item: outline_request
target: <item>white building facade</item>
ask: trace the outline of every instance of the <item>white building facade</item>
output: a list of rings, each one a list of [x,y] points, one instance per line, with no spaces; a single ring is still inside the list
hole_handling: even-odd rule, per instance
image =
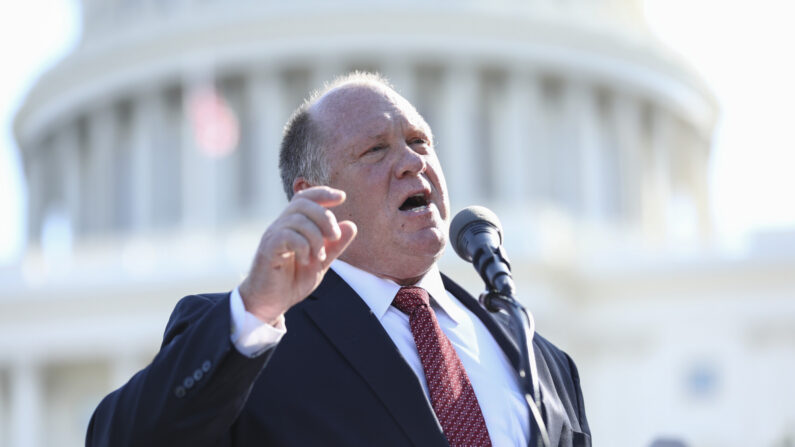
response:
[[[637,0],[452,2],[388,1],[296,2],[195,0],[83,1],[83,39],[76,50],[38,80],[16,117],[15,131],[23,155],[29,195],[29,249],[18,269],[0,273],[0,445],[21,447],[80,445],[90,414],[102,396],[124,382],[153,357],[171,308],[181,296],[197,292],[230,290],[243,278],[262,231],[286,203],[276,167],[282,126],[307,93],[337,75],[355,69],[380,71],[418,108],[433,129],[455,210],[471,204],[486,204],[501,217],[520,293],[542,332],[575,357],[581,370],[589,418],[597,445],[638,447],[661,435],[680,438],[695,446],[783,446],[795,436],[795,405],[781,394],[795,395],[787,381],[795,363],[795,255],[727,259],[713,249],[706,174],[717,106],[702,82],[649,35]],[[473,270],[448,251],[441,266],[477,294],[482,287]]]

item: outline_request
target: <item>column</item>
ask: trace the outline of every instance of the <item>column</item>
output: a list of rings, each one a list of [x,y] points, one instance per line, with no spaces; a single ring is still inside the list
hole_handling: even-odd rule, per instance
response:
[[[408,58],[401,56],[392,57],[382,63],[383,70],[382,74],[387,77],[399,93],[410,102],[414,102],[416,95],[416,79],[412,65],[406,62]]]
[[[153,224],[154,202],[154,180],[153,176],[155,159],[155,140],[154,136],[155,128],[155,120],[164,115],[164,105],[155,91],[146,91],[132,105],[131,141],[132,201],[132,227],[134,232],[143,232],[151,228]]]
[[[620,174],[621,202],[620,206],[622,219],[630,223],[640,223],[642,200],[641,194],[642,188],[643,162],[642,153],[643,149],[642,140],[641,111],[638,98],[624,94],[617,94],[615,105],[615,115],[618,143]]]
[[[11,445],[15,447],[36,447],[40,445],[40,434],[47,425],[42,416],[42,386],[41,371],[39,366],[24,360],[11,365],[10,374],[11,427],[10,425]]]
[[[508,73],[502,94],[496,97],[489,109],[494,115],[495,128],[494,133],[493,175],[497,201],[511,207],[527,207],[529,203],[530,185],[534,177],[533,172],[538,169],[534,160],[539,148],[537,113],[539,92],[538,81],[534,75],[523,70],[516,70]]]
[[[333,81],[336,77],[347,73],[345,66],[338,61],[340,60],[336,59],[322,59],[314,61],[310,69],[309,87],[311,91],[322,89],[325,83]]]
[[[39,160],[37,164],[39,189],[37,200],[39,201],[38,206],[38,221],[37,225],[39,233],[43,235],[45,228],[52,216],[58,209],[59,201],[61,198],[61,186],[60,181],[62,177],[60,170],[58,157],[59,155],[55,149],[55,139],[53,134],[50,134],[39,147],[37,159]]]
[[[216,206],[215,223],[233,222],[245,216],[247,211],[243,207],[244,201],[242,194],[245,177],[241,176],[241,169],[243,161],[248,154],[242,153],[248,150],[244,126],[246,117],[243,109],[244,105],[244,81],[238,77],[217,83],[217,93],[237,123],[238,140],[236,145],[231,152],[221,156],[212,157],[214,169],[216,170]]]
[[[38,245],[40,243],[43,208],[42,167],[43,160],[41,146],[34,146],[33,150],[29,152],[26,161],[26,167],[25,171],[27,179],[27,211],[28,219],[27,223],[28,231],[28,240]]]
[[[82,200],[81,195],[80,181],[81,177],[80,150],[80,145],[77,127],[75,123],[69,123],[61,129],[56,137],[56,141],[55,148],[58,154],[57,159],[61,161],[59,167],[62,171],[63,191],[64,209],[69,217],[70,228],[74,237],[80,231],[81,223],[81,216],[80,209]]]
[[[650,183],[647,189],[647,195],[644,199],[644,217],[647,234],[656,242],[663,242],[666,236],[671,192],[671,178],[670,155],[673,128],[672,118],[666,110],[659,108],[655,108],[652,115],[650,150],[650,170],[649,175]]]
[[[477,69],[473,66],[453,63],[449,65],[444,75],[439,130],[436,140],[437,151],[441,160],[451,198],[453,210],[482,200],[482,194],[477,189],[475,180],[477,160],[477,126],[483,125],[476,120],[479,81]]]
[[[115,114],[111,107],[103,107],[90,114],[88,124],[88,136],[89,155],[87,176],[90,185],[88,201],[90,205],[88,215],[88,227],[90,233],[104,232],[110,229],[110,225],[112,221],[112,203],[114,183],[112,174],[113,170],[112,164],[115,146]]]
[[[215,160],[202,152],[195,142],[190,113],[190,103],[192,96],[198,89],[207,88],[211,81],[206,78],[196,78],[188,77],[184,84],[182,99],[180,150],[182,167],[182,222],[184,227],[188,229],[197,229],[215,226],[216,220],[218,198],[217,191],[217,170],[214,165]],[[202,73],[201,69],[197,68],[196,73]]]
[[[701,137],[697,131],[692,134],[693,142],[691,149],[692,153],[692,172],[694,188],[695,201],[697,205],[699,214],[699,235],[703,243],[709,242],[712,236],[713,230],[712,216],[710,212],[708,175],[709,165],[710,141]]]
[[[570,89],[571,81],[566,79],[550,79],[544,86],[544,105],[545,109],[544,130],[546,156],[550,159],[546,185],[548,202],[570,217],[584,214],[584,200],[582,196],[582,154],[578,110],[581,106],[577,100],[577,94]]]
[[[542,79],[538,73],[532,72],[527,77],[525,82],[526,90],[524,94],[525,106],[528,112],[526,125],[527,129],[522,135],[528,138],[528,142],[525,146],[525,156],[527,161],[526,188],[526,194],[529,201],[533,204],[538,199],[548,196],[550,182],[549,178],[550,174],[551,159],[549,155],[551,151],[544,127],[544,116],[545,112],[542,105],[543,97]]]
[[[604,149],[601,137],[598,118],[599,110],[596,93],[592,87],[580,81],[573,81],[567,87],[566,93],[569,100],[569,110],[575,126],[574,144],[579,152],[580,200],[580,209],[587,220],[598,223],[603,222],[605,215],[605,185],[603,161],[604,157]]]
[[[279,151],[283,128],[291,112],[287,108],[285,99],[282,92],[279,73],[273,70],[261,69],[253,73],[246,84],[249,112],[253,122],[257,123],[252,130],[252,145],[254,153],[254,178],[256,183],[255,208],[255,215],[263,217],[275,217],[281,210],[286,203],[286,196],[283,188],[278,166],[279,160]]]

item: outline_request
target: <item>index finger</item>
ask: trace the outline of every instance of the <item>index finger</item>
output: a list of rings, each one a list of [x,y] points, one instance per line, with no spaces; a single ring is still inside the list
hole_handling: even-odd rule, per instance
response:
[[[293,201],[297,198],[302,198],[310,200],[322,206],[326,207],[338,205],[345,201],[346,195],[343,190],[332,188],[328,186],[314,186],[309,188],[298,191],[293,197]]]

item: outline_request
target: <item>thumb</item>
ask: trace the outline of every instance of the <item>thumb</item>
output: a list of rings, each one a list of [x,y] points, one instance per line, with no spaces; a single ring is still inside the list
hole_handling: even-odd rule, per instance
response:
[[[357,232],[356,224],[351,221],[343,221],[338,223],[341,235],[340,238],[335,241],[328,242],[325,247],[326,254],[326,258],[323,263],[324,268],[328,266],[335,259],[340,256],[356,236]]]

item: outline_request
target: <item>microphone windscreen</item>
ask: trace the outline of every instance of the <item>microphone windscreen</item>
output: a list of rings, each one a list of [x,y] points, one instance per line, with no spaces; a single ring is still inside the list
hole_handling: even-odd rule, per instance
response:
[[[497,216],[490,210],[481,206],[470,206],[458,212],[452,221],[450,227],[450,240],[456,253],[465,260],[469,260],[466,254],[466,242],[460,237],[468,226],[475,222],[482,222],[490,225],[496,228],[501,240],[502,238],[502,226]]]

